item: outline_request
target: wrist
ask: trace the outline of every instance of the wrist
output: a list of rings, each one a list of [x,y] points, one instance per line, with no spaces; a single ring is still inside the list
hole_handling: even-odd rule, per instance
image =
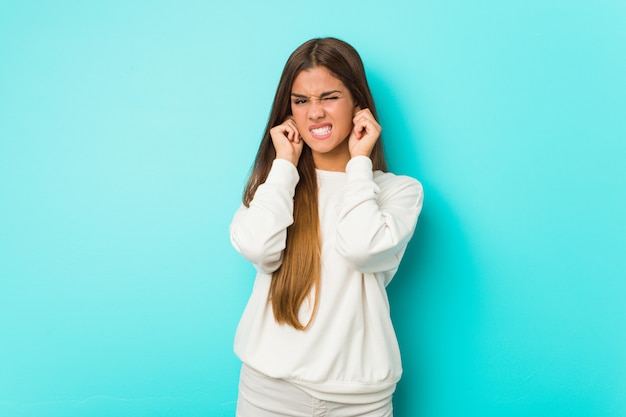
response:
[[[297,164],[298,160],[292,157],[281,155],[277,155],[275,159],[278,159],[287,161],[291,163],[292,165],[297,166]]]
[[[370,158],[371,153],[371,149],[370,151],[366,151],[360,150],[362,151],[355,151],[350,153],[351,158],[359,157],[361,156],[365,157]]]

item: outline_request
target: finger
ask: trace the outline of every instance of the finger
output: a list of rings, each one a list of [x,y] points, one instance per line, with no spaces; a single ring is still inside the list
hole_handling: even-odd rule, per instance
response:
[[[363,125],[367,120],[363,115],[359,114],[353,118],[353,122],[355,126],[359,125]]]
[[[355,112],[354,117],[369,117],[373,118],[373,116],[371,112],[368,108],[361,109],[360,107],[357,107],[358,109],[359,110]]]
[[[364,130],[364,126],[359,122],[358,122],[354,124],[354,126],[353,130],[357,139],[361,139],[363,130]]]
[[[355,115],[353,119],[355,120],[359,119],[364,120],[375,120],[369,109],[366,109],[362,110],[356,114]]]
[[[357,119],[368,120],[377,123],[377,122],[375,118],[369,109],[366,108],[356,113],[353,119],[354,120],[356,121]]]
[[[359,138],[361,138],[367,135],[375,135],[379,130],[376,123],[369,119],[364,118],[358,122],[358,126]]]
[[[365,126],[366,130],[372,131],[377,130],[381,130],[380,126],[371,113],[367,114],[363,114],[359,116],[355,117],[355,124],[359,124],[363,126]]]
[[[283,124],[285,135],[289,141],[294,141],[296,133],[295,129],[287,122],[286,122]]]
[[[288,122],[291,128],[293,129],[294,135],[293,139],[295,143],[298,143],[300,141],[301,137],[298,130],[296,125],[293,119],[289,119]]]

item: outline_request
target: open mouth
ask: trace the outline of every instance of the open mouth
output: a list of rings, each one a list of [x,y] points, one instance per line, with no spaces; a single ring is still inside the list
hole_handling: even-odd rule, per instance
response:
[[[332,125],[328,124],[325,124],[321,126],[315,126],[311,128],[310,129],[311,136],[315,139],[325,139],[329,137],[330,137],[332,130]]]

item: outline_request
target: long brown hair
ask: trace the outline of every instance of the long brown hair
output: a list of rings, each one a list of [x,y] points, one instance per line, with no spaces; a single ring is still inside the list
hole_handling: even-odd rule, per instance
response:
[[[282,264],[273,274],[269,294],[274,316],[277,323],[289,325],[299,330],[305,330],[311,325],[316,314],[319,296],[321,265],[321,240],[319,226],[316,172],[312,154],[310,149],[305,143],[297,167],[300,178],[295,190],[294,203],[294,222],[288,229]],[[270,129],[284,122],[286,118],[292,114],[290,98],[293,82],[301,71],[320,66],[326,68],[348,88],[355,104],[361,108],[368,108],[377,120],[378,118],[373,98],[367,81],[363,64],[357,51],[346,42],[333,38],[317,38],[305,42],[292,53],[284,67],[274,99],[266,129],[258,151],[250,177],[244,191],[243,204],[249,206],[259,185],[265,182],[276,154],[271,140]],[[371,153],[373,169],[386,171],[386,165],[381,138],[379,138]],[[300,321],[298,315],[301,305],[310,295],[312,290],[316,290],[312,315],[304,326]]]

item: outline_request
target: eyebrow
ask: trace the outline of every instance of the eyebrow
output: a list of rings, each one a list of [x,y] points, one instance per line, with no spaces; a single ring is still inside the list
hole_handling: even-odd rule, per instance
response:
[[[323,98],[333,94],[342,93],[342,91],[338,90],[333,90],[331,91],[323,92],[319,97],[319,98]],[[304,95],[295,93],[291,93],[291,96],[298,98],[308,98],[309,96]]]

